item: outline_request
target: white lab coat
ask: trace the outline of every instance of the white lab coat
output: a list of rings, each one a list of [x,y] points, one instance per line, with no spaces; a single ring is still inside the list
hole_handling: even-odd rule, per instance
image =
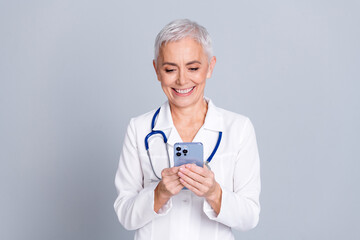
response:
[[[154,204],[154,190],[159,182],[151,168],[144,141],[145,137],[151,130],[151,122],[156,109],[138,117],[131,119],[126,134],[115,180],[118,196],[114,204],[115,210],[121,224],[128,230],[136,230],[135,239],[141,240],[198,239],[210,240],[214,239],[225,240],[234,238],[231,228],[243,231],[254,228],[258,223],[260,208],[259,202],[260,186],[260,165],[255,134],[252,124],[247,117],[215,107],[211,100],[208,100],[208,110],[204,124],[198,132],[193,141],[203,143],[204,149],[204,160],[206,160],[215,147],[219,131],[223,132],[221,143],[215,155],[210,163],[211,169],[215,173],[215,178],[222,188],[222,196],[220,214],[216,214],[205,199],[194,194],[189,190],[183,190],[178,194],[172,197],[157,213],[153,210]],[[168,101],[162,105],[153,130],[162,130],[168,138],[167,145],[171,161],[173,167],[173,147],[176,142],[183,142],[173,124]],[[161,177],[161,170],[168,167],[167,153],[161,136],[158,134],[151,137],[149,141],[151,156],[157,175]]]

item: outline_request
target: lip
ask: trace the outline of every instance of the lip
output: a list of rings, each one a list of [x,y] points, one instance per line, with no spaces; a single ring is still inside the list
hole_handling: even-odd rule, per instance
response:
[[[189,92],[185,93],[180,93],[175,90],[175,88],[172,88],[173,93],[178,96],[183,97],[185,97],[191,95],[196,87],[197,86],[192,86],[194,87],[183,89],[179,89],[182,90],[186,90],[191,89]]]

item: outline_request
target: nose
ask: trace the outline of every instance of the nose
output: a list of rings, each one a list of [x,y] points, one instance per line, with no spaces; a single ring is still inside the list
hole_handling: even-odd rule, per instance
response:
[[[180,69],[179,72],[177,79],[176,84],[181,85],[185,85],[187,81],[186,71],[184,69]]]

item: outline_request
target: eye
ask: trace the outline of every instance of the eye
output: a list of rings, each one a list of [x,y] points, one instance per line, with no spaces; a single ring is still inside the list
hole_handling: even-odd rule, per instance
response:
[[[175,69],[165,69],[165,72],[169,73],[175,71]]]
[[[194,68],[189,68],[190,71],[196,71],[200,68],[196,67]]]

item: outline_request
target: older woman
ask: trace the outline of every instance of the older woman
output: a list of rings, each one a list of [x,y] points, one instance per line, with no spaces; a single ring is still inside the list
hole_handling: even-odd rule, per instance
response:
[[[168,100],[161,107],[131,120],[127,130],[115,180],[118,195],[114,207],[120,222],[126,229],[136,230],[135,239],[207,239],[234,239],[231,229],[246,230],[253,228],[257,225],[259,217],[260,172],[258,152],[253,126],[247,117],[216,107],[210,99],[204,97],[204,90],[207,79],[211,77],[216,61],[212,53],[211,39],[205,28],[187,19],[174,21],[165,26],[157,36],[155,44],[155,57],[153,63],[157,77]],[[208,159],[207,167],[200,167],[190,163],[174,168],[173,158],[174,144],[178,142],[202,142],[204,149],[204,160]],[[151,131],[162,131],[164,136],[156,134],[148,138],[145,145],[144,140]],[[147,143],[149,150],[147,154]]]

